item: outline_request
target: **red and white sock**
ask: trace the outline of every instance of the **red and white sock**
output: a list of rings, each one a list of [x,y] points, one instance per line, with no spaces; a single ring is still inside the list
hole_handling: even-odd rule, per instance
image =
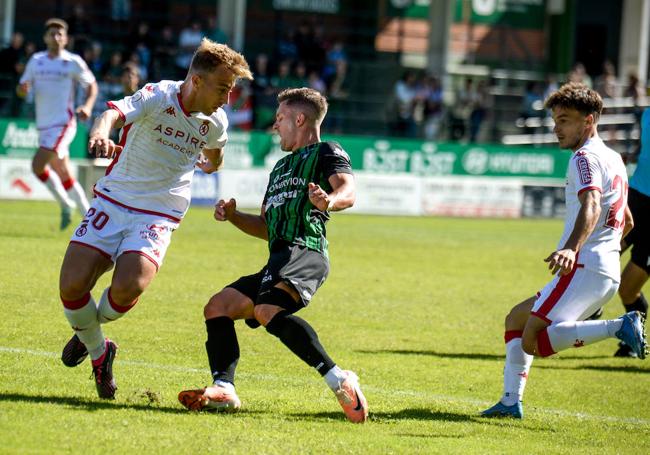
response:
[[[74,204],[67,194],[58,175],[54,172],[50,172],[47,168],[41,173],[36,176],[43,182],[59,204],[62,207],[72,208]]]
[[[546,329],[552,350],[558,352],[571,347],[582,347],[615,336],[615,332],[619,330],[622,324],[622,320],[617,319],[615,320],[593,321],[568,321],[556,323],[551,325]]]
[[[522,331],[506,331],[505,335],[506,347],[506,357],[504,369],[504,385],[502,397],[500,401],[507,406],[511,406],[522,400],[530,368],[534,357],[524,352],[521,346],[521,341]]]
[[[127,312],[137,303],[137,299],[127,306],[123,306],[117,305],[111,296],[110,287],[109,287],[104,290],[98,305],[98,321],[101,323],[111,322],[122,317]]]
[[[105,352],[105,343],[103,334],[99,323],[97,319],[97,308],[91,295],[88,293],[80,299],[75,301],[62,300],[64,307],[64,312],[66,317],[79,339],[86,347],[92,360],[97,359]]]
[[[74,178],[70,177],[70,178],[62,183],[63,188],[67,191],[67,194],[72,201],[76,204],[77,208],[83,218],[89,208],[89,204],[84,191],[80,184]]]

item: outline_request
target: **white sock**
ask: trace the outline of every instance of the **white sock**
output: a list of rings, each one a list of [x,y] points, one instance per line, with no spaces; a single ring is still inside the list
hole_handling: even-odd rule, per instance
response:
[[[336,392],[340,388],[340,384],[348,377],[336,364],[323,376],[325,381],[331,390]]]
[[[619,319],[615,320],[593,321],[568,321],[550,325],[546,330],[548,334],[552,349],[556,352],[572,347],[582,347],[605,339],[614,337],[615,332],[619,330],[622,324],[622,320]]]
[[[64,313],[74,331],[80,340],[86,347],[92,360],[98,359],[105,352],[105,340],[99,323],[97,319],[97,308],[91,295],[88,301],[82,308],[75,309],[71,309],[64,306]]]
[[[216,380],[215,382],[214,380],[214,385],[222,388],[228,391],[229,392],[233,393],[235,392],[235,388],[233,384],[229,382],[221,380]]]
[[[512,339],[506,343],[506,359],[504,369],[504,382],[503,395],[500,401],[507,406],[511,406],[523,399],[523,395],[527,380],[529,371],[533,361],[533,356],[525,353],[521,346],[521,338],[517,337]]]
[[[116,320],[122,317],[130,307],[125,308],[125,311],[117,311],[114,305],[111,304],[109,297],[110,286],[103,291],[98,306],[98,321],[103,324],[104,323],[111,322]]]
[[[89,204],[84,191],[79,182],[75,180],[72,186],[66,191],[71,200],[73,200],[76,205],[78,210],[82,217],[86,214],[89,208]]]
[[[47,179],[43,182],[57,201],[61,207],[72,208],[74,204],[67,194],[58,175],[54,172],[47,172]],[[39,178],[43,178],[40,175]]]

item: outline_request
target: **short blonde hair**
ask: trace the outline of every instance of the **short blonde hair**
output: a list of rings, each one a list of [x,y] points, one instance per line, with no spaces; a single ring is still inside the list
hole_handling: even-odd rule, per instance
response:
[[[45,29],[46,31],[50,29],[51,28],[60,28],[66,31],[67,32],[69,27],[66,21],[62,19],[58,18],[49,18],[45,23]]]
[[[294,88],[286,89],[279,93],[277,97],[278,103],[286,102],[287,106],[297,106],[310,119],[319,125],[327,113],[328,107],[328,103],[325,97],[315,89],[303,87],[301,88]]]
[[[238,78],[253,79],[249,66],[246,60],[243,56],[226,45],[214,42],[207,38],[203,38],[200,44],[194,54],[190,66],[190,71],[199,73],[204,72],[213,72],[218,66],[223,65],[233,72]]]

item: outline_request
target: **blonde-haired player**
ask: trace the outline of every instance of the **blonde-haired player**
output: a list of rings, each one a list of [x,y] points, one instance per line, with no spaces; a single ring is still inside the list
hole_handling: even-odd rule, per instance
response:
[[[68,366],[75,366],[90,354],[97,390],[100,398],[113,398],[116,388],[112,373],[112,365],[117,346],[103,335],[101,324],[116,320],[132,308],[153,279],[162,263],[172,235],[189,207],[191,183],[195,166],[209,173],[219,169],[223,159],[223,148],[227,141],[227,119],[221,106],[228,102],[229,95],[238,78],[253,78],[244,56],[226,46],[204,39],[194,54],[187,76],[184,81],[164,81],[148,84],[131,96],[108,103],[109,107],[96,121],[90,133],[88,148],[99,156],[113,156],[113,161],[94,189],[95,197],[87,214],[73,234],[62,265],[60,279],[60,294],[66,316],[75,333],[64,349],[61,360]],[[96,304],[90,293],[98,278],[114,266],[110,287],[105,289]],[[115,144],[109,137],[110,128],[122,128],[119,144]]]
[[[71,209],[76,205],[82,217],[88,209],[88,202],[83,189],[72,175],[69,160],[69,146],[76,134],[76,124],[75,113],[83,122],[89,118],[98,93],[97,84],[93,75],[82,58],[78,55],[65,50],[68,40],[68,26],[66,22],[57,18],[46,20],[44,38],[47,47],[46,51],[35,53],[29,60],[17,88],[17,94],[22,97],[33,90],[36,107],[36,121],[39,134],[39,147],[32,161],[33,172],[47,187],[61,207],[61,229],[65,229],[71,222]],[[75,87],[77,83],[86,88],[86,99],[83,105],[74,108]]]

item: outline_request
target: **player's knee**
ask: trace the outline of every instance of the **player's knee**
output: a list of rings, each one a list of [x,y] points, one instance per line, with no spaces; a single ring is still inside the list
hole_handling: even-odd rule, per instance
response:
[[[528,316],[529,312],[522,312],[518,306],[514,306],[506,316],[504,321],[505,329],[508,330],[522,330],[525,326]]]
[[[62,270],[60,277],[59,288],[61,298],[65,300],[76,300],[80,298],[90,290],[87,282],[75,275]]]
[[[118,281],[114,280],[111,285],[111,296],[117,305],[124,306],[130,306],[144,291],[146,287],[146,280],[138,279],[137,278],[126,282]]]
[[[203,311],[205,320],[206,320],[222,316],[227,316],[232,317],[229,313],[227,300],[224,295],[223,290],[210,298],[208,302],[204,307]]]
[[[536,339],[530,339],[525,337],[523,338],[522,339],[522,350],[527,354],[531,355],[535,355],[536,353]]]
[[[619,297],[620,297],[623,303],[629,303],[634,302],[638,298],[639,294],[639,290],[632,286],[630,286],[626,283],[622,282],[618,290]]]

